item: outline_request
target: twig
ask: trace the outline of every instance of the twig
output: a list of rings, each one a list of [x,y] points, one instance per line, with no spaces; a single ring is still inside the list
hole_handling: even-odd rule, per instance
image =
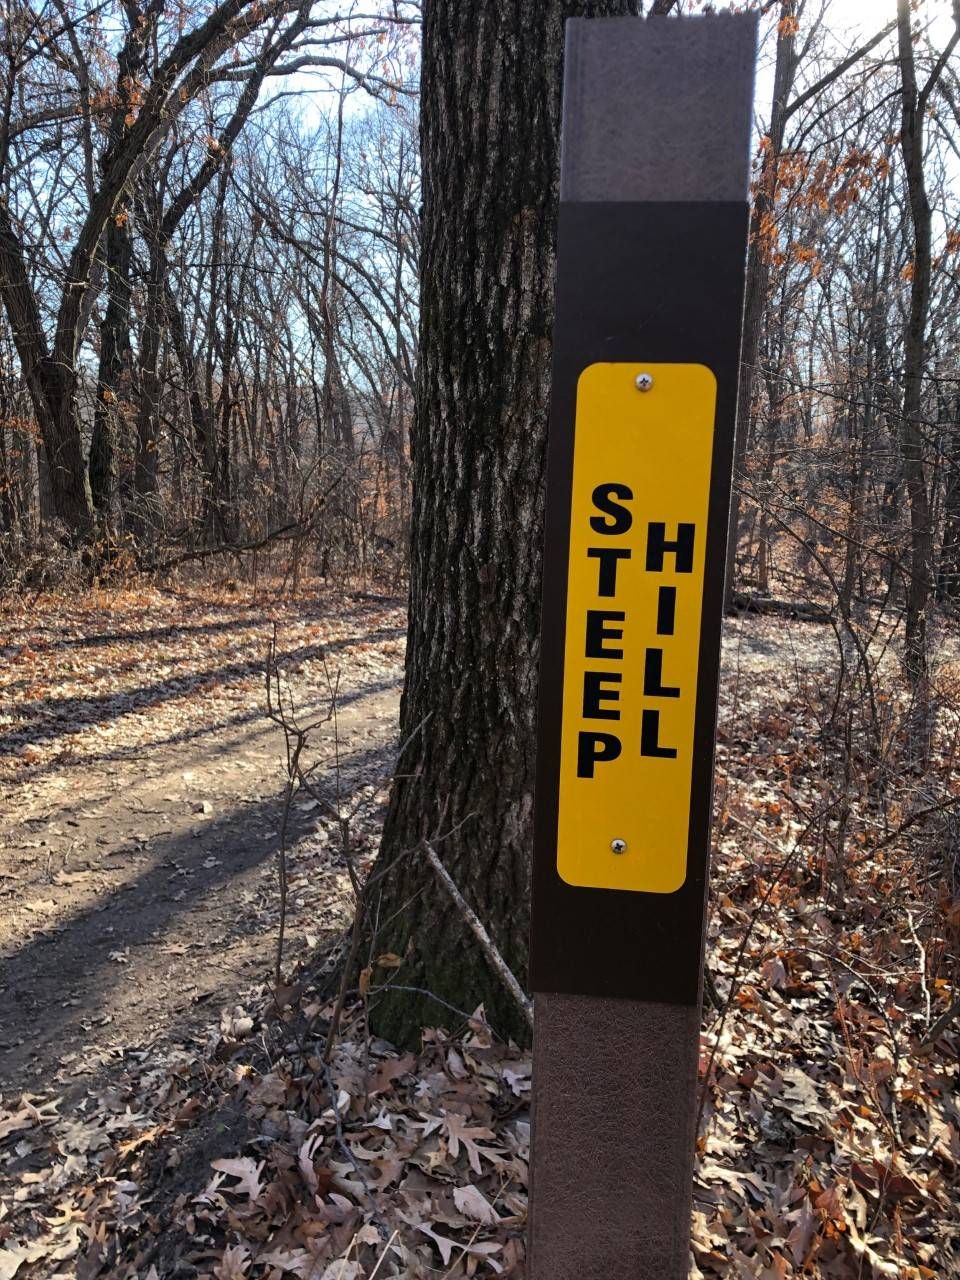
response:
[[[906,917],[910,934],[919,954],[919,975],[922,994],[924,998],[925,1016],[926,1024],[930,1024],[932,1007],[931,996],[927,981],[927,960],[926,951],[917,933],[912,914],[909,910],[906,910]]]
[[[278,1002],[281,983],[288,899],[287,849],[292,803],[304,776],[300,761],[312,730],[329,719],[334,712],[336,691],[331,692],[331,704],[325,717],[308,725],[298,723],[291,694],[289,712],[284,707],[277,643],[277,626],[275,622],[268,646],[265,674],[267,717],[280,727],[284,735],[287,779],[284,796],[278,855],[279,901],[279,920],[275,966],[275,989]],[[274,683],[276,687],[276,705],[273,700]]]
[[[889,1125],[897,1150],[903,1146],[896,1081],[901,1078],[901,1056],[896,1029],[885,1009],[881,995],[864,974],[835,953],[812,947],[807,947],[811,954],[819,955],[831,964],[839,964],[870,992],[873,997],[876,1009],[887,1026],[893,1060],[893,1075],[888,1085],[890,1101],[890,1117],[885,1113],[878,1087],[864,1078],[863,1073],[852,1066],[852,1073],[875,1103],[879,1115]],[[852,1062],[852,1045],[847,1029],[847,1020],[842,1013],[842,1002],[833,973],[831,971],[830,978],[842,1032]]]
[[[210,546],[191,549],[165,559],[138,566],[140,572],[161,574],[190,561],[206,559],[212,556],[224,554],[239,555],[246,552],[257,551],[275,542],[292,541],[309,533],[317,516],[329,497],[346,474],[346,469],[342,469],[322,494],[315,498],[311,505],[311,510],[307,516],[287,523],[267,532],[264,536],[241,542],[223,542]]]
[[[279,901],[279,918],[275,966],[275,1000],[279,1002],[285,934],[288,890],[286,855],[288,826],[292,800],[295,788],[297,763],[303,746],[303,737],[299,734],[296,745],[291,752],[291,730],[283,717],[279,667],[277,661],[277,628],[274,622],[273,634],[269,643],[265,677],[268,715],[280,723],[284,729],[287,764],[287,782],[285,790],[278,855]],[[277,710],[275,715],[272,700],[272,680],[275,676],[277,687]]]
[[[285,792],[278,853],[279,900],[279,919],[275,965],[275,985],[278,999],[282,980],[282,969],[288,900],[287,845],[291,807],[296,785],[296,771],[299,757],[304,744],[301,738],[294,748],[291,760],[291,769]]]
[[[461,1017],[468,1023],[476,1021],[483,1026],[497,1039],[505,1042],[503,1038],[489,1022],[485,1017],[479,1018],[474,1013],[470,1013],[450,1003],[426,988],[389,982],[370,989],[369,995],[377,995],[386,992],[396,992],[418,994],[428,998]]]
[[[936,1042],[952,1021],[960,1015],[960,998],[957,998],[937,1020],[926,1034],[917,1051],[917,1056],[926,1056],[931,1052]]]
[[[369,875],[362,886],[353,923],[341,936],[341,946],[349,935],[350,941],[340,981],[337,998],[325,1046],[325,1055],[331,1054],[347,997],[357,991],[349,985],[359,947],[361,926],[366,922],[372,891],[378,883],[395,870],[401,861],[415,851],[418,846],[414,845],[400,852],[389,865]],[[467,815],[449,830],[435,837],[438,841],[447,839],[463,826],[474,814]],[[320,1015],[318,1010],[307,1023],[301,1041],[301,1055],[307,1039]],[[391,916],[387,923],[407,909],[422,891],[422,887]]]
[[[328,1066],[324,1064],[323,1069],[324,1080],[331,1103],[337,1144],[352,1166],[369,1205],[371,1213],[381,1232],[381,1239],[389,1236],[389,1228],[379,1209],[366,1177],[352,1149],[346,1139],[338,1105],[338,1089],[332,1077]]]
[[[500,954],[482,922],[463,897],[452,878],[429,843],[423,841],[423,847],[428,860],[453,901],[458,908],[477,939],[487,958],[518,1005],[529,1027],[533,1029],[533,1011],[531,1001]]]
[[[382,1253],[377,1261],[376,1265],[368,1280],[373,1280],[379,1271],[381,1266],[392,1246],[394,1241],[399,1234],[399,1230],[394,1230],[387,1242]]]
[[[197,548],[171,556],[164,560],[151,563],[141,567],[141,573],[164,573],[173,568],[194,560],[204,560],[213,556],[225,554],[237,555],[245,552],[259,550],[276,541],[289,541],[302,531],[299,522],[290,522],[269,532],[261,538],[249,540],[241,543],[220,543],[206,547]]]
[[[345,1003],[349,990],[349,984],[360,943],[362,927],[366,917],[366,892],[362,892],[357,903],[351,933],[351,938],[341,978],[340,986],[329,1026],[322,1059],[325,1064],[329,1063],[335,1044]]]
[[[462,1261],[466,1257],[474,1243],[484,1224],[481,1220],[477,1225],[467,1243],[459,1246],[461,1251],[458,1257],[454,1258],[449,1268],[444,1273],[442,1280],[449,1280]],[[491,1202],[491,1208],[495,1210],[496,1206],[502,1195],[506,1182],[501,1174],[501,1184]]]

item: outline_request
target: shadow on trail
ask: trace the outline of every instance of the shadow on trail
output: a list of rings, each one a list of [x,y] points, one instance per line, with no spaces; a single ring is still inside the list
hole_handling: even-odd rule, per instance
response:
[[[220,634],[228,632],[253,630],[265,626],[262,613],[257,616],[248,619],[230,618],[195,624],[172,624],[129,631],[120,629],[84,635],[63,637],[48,642],[45,648],[52,650],[76,648],[80,649],[110,647],[126,644],[139,644]]]
[[[273,724],[266,715],[265,705],[259,705],[255,708],[217,719],[211,719],[194,728],[187,728],[160,738],[143,738],[130,744],[98,752],[56,758],[44,764],[32,765],[9,778],[13,782],[35,780],[47,774],[63,772],[67,770],[101,764],[141,758],[147,753],[161,750],[167,747],[196,742],[204,738],[215,738],[224,732],[258,724],[265,730],[272,728]],[[402,686],[403,676],[393,678],[355,687],[346,692],[337,692],[336,706],[341,709],[366,698],[398,689]],[[324,702],[324,695],[318,694],[315,702]]]
[[[0,735],[0,756],[22,750],[26,746],[45,743],[140,710],[146,710],[194,695],[206,689],[227,687],[255,675],[263,676],[263,661],[253,659],[208,668],[163,680],[128,691],[90,697],[44,698],[20,704],[17,709],[22,719],[12,728]],[[283,651],[278,655],[281,665],[296,663],[331,655],[361,644],[376,644],[403,638],[406,629],[393,627],[379,629],[331,641],[302,645]]]
[[[134,880],[112,889],[95,905],[85,907],[61,925],[38,934],[3,962],[0,995],[0,1033],[5,1044],[0,1057],[0,1080],[35,1089],[49,1080],[25,1072],[32,1059],[40,1058],[49,1074],[67,1047],[74,1048],[81,1037],[88,1042],[114,1039],[90,1025],[126,1003],[116,988],[134,982],[147,966],[164,968],[170,1007],[152,1020],[152,1032],[176,1028],[176,1014],[189,1007],[188,985],[216,962],[209,956],[165,954],[159,949],[167,934],[174,930],[196,942],[210,941],[208,912],[217,907],[216,896],[228,889],[233,881],[278,856],[282,793],[266,800],[241,806],[176,836],[157,836],[144,847],[148,864]],[[394,743],[347,754],[341,759],[339,785],[342,805],[347,809],[363,785],[385,782],[393,770]],[[316,817],[292,807],[288,848],[317,826]],[[236,897],[236,915],[227,928],[234,933],[258,933],[258,921]],[[272,961],[273,933],[265,934],[262,962],[264,970]],[[231,982],[231,969],[225,964],[220,971],[221,984]],[[125,965],[110,958],[128,948],[130,957]],[[236,994],[236,982],[221,994]],[[215,921],[220,931],[224,924],[222,915]]]
[[[233,631],[247,631],[269,626],[270,620],[264,611],[272,607],[272,601],[219,601],[214,604],[209,601],[186,596],[184,604],[196,603],[207,609],[212,608],[231,616],[213,621],[194,623],[186,621],[159,626],[126,629],[122,626],[106,631],[45,639],[44,648],[48,650],[97,648],[221,634]],[[333,613],[342,620],[360,621],[371,612],[371,601],[360,598],[346,603],[339,597],[332,601],[321,596],[313,600],[298,600],[295,609],[297,621],[314,619],[328,621]],[[405,597],[374,597],[374,602],[382,607],[395,608],[406,604]],[[0,656],[17,651],[19,644],[0,646]]]

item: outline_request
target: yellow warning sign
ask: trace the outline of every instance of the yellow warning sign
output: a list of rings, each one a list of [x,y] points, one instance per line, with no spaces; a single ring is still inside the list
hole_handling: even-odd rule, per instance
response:
[[[701,616],[717,383],[709,368],[696,364],[596,363],[582,372],[577,391],[567,596],[557,857],[560,878],[576,886],[668,893],[680,888],[686,877]]]

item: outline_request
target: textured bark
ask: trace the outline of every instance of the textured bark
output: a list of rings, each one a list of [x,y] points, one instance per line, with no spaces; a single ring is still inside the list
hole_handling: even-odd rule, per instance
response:
[[[40,315],[39,305],[25,268],[25,251],[4,204],[0,201],[0,286],[15,345],[43,441],[45,474],[55,515],[73,533],[82,538],[90,532],[92,517],[92,506],[88,484],[81,437],[75,409],[76,375],[73,361],[58,360],[50,354]]]
[[[902,95],[902,121],[901,142],[913,228],[914,254],[909,313],[904,337],[903,404],[901,428],[901,448],[909,509],[911,534],[905,620],[905,663],[912,682],[918,687],[925,683],[927,672],[926,608],[932,585],[932,529],[929,491],[924,466],[924,445],[921,418],[926,335],[931,283],[932,216],[925,184],[923,111],[925,103],[917,84],[909,0],[898,0],[898,34]]]
[[[725,576],[725,605],[729,611],[735,586],[735,572],[741,509],[740,487],[744,479],[744,464],[753,435],[753,397],[770,277],[770,245],[766,240],[768,222],[774,217],[779,165],[784,146],[788,100],[792,92],[798,66],[795,34],[791,21],[796,15],[796,0],[783,0],[776,54],[771,120],[751,214],[744,306],[733,479]]]
[[[140,337],[139,362],[140,403],[138,408],[136,454],[134,484],[136,497],[131,528],[139,540],[148,540],[157,525],[159,516],[159,484],[157,463],[160,434],[160,406],[162,390],[160,371],[160,354],[163,318],[163,282],[166,263],[159,237],[150,242],[150,262],[147,280],[144,319]]]
[[[381,883],[376,948],[405,956],[395,982],[424,989],[468,1012],[483,1000],[493,1026],[526,1039],[528,1030],[460,919],[455,916],[417,845],[428,838],[514,971],[525,982],[532,814],[544,455],[550,368],[563,24],[566,16],[625,15],[636,9],[628,0],[494,0],[482,5],[431,0],[424,13],[421,139],[424,196],[421,271],[421,338],[412,451],[413,485],[410,621],[401,731],[405,742],[384,833],[379,870],[397,862]],[[414,1041],[422,1026],[451,1020],[450,1012],[428,997],[398,992],[380,997],[374,1014],[380,1032],[400,1042]]]
[[[218,464],[217,427],[210,399],[201,391],[201,373],[188,336],[186,323],[180,305],[166,275],[163,282],[165,312],[172,345],[181,366],[189,410],[191,432],[203,469],[201,477],[201,521],[205,537],[212,542],[218,541],[223,532],[218,519],[215,480]]]
[[[132,353],[130,340],[132,243],[126,221],[110,220],[105,237],[105,254],[107,281],[107,304],[100,328],[100,357],[96,403],[89,457],[89,480],[93,504],[106,526],[110,524],[110,509],[116,484],[118,439],[121,423],[121,399],[130,389],[122,384],[128,380]]]
[[[947,436],[948,445],[947,476],[944,500],[944,528],[938,578],[938,593],[941,599],[952,601],[955,605],[960,598],[960,403],[954,411],[957,419]]]

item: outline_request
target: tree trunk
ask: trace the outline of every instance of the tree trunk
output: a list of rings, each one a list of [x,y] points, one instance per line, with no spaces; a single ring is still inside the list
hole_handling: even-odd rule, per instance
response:
[[[150,243],[150,263],[147,283],[144,319],[140,337],[139,366],[140,403],[138,408],[136,453],[134,483],[135,499],[131,522],[135,537],[140,541],[150,540],[159,526],[158,452],[160,441],[160,409],[162,386],[159,367],[163,317],[163,282],[165,265],[163,251],[157,238]]]
[[[947,475],[944,499],[944,526],[938,578],[938,594],[941,599],[951,601],[955,606],[960,600],[960,402],[958,402],[955,412],[955,421],[948,435]]]
[[[80,541],[86,541],[93,529],[93,512],[76,406],[76,372],[46,357],[35,365],[26,378],[42,435],[53,507],[57,518],[65,525],[70,535]]]
[[[927,671],[926,610],[931,584],[932,532],[930,516],[930,498],[924,468],[923,429],[921,422],[926,328],[930,292],[932,227],[923,166],[923,127],[915,71],[909,0],[898,0],[900,63],[903,92],[902,134],[901,139],[914,234],[914,255],[909,314],[904,339],[903,399],[901,433],[901,446],[910,521],[909,575],[906,596],[905,664],[912,682],[919,687],[925,680]]]
[[[201,485],[201,523],[205,539],[212,544],[217,541],[222,532],[218,519],[218,509],[216,501],[215,477],[218,464],[217,427],[211,402],[201,393],[199,369],[189,341],[183,315],[168,279],[163,277],[163,295],[171,342],[181,368],[187,396],[192,437],[202,464]]]
[[[49,468],[47,464],[46,451],[42,439],[37,438],[35,449],[38,483],[38,526],[41,531],[47,531],[56,518]]]
[[[401,722],[402,750],[377,869],[386,872],[373,913],[379,927],[374,954],[392,951],[405,957],[395,982],[420,988],[469,1013],[482,1001],[496,1030],[526,1039],[529,1031],[422,856],[421,843],[429,840],[521,982],[526,980],[529,864],[532,822],[544,455],[550,369],[563,24],[567,16],[630,14],[636,7],[627,0],[491,0],[483,5],[431,0],[424,13],[421,116],[423,191],[420,346],[412,452],[413,497],[409,637]],[[449,1022],[454,1015],[427,995],[396,992],[380,996],[374,1013],[377,1030],[397,1042],[414,1043],[422,1026]]]
[[[725,580],[725,608],[729,609],[735,585],[735,573],[741,510],[740,487],[744,479],[744,465],[748,446],[753,433],[752,413],[754,382],[759,358],[763,319],[766,308],[770,274],[771,239],[776,237],[774,222],[779,166],[785,138],[788,99],[792,91],[798,64],[795,43],[796,0],[782,0],[778,33],[771,119],[751,213],[741,348],[741,365],[738,392],[737,421]]]
[[[109,526],[117,472],[116,456],[121,418],[120,399],[125,389],[122,385],[131,358],[130,331],[132,242],[124,215],[109,222],[105,238],[105,249],[108,296],[106,309],[100,329],[101,343],[97,392],[89,459],[89,478],[93,504],[104,525]]]
[[[92,526],[92,506],[83,454],[83,446],[76,410],[76,379],[75,362],[56,359],[50,356],[37,301],[24,266],[24,250],[4,203],[0,200],[0,286],[16,349],[43,443],[46,474],[54,513],[73,537],[82,540],[89,536]]]
[[[862,572],[864,523],[869,452],[868,435],[870,428],[870,401],[872,390],[868,385],[864,390],[864,419],[859,431],[859,437],[850,442],[853,464],[844,556],[844,569],[838,601],[839,613],[845,624],[849,624],[853,611],[855,591],[858,579]],[[856,425],[852,423],[852,433],[857,433]]]
[[[3,423],[9,418],[4,406],[0,406],[2,413],[0,420],[0,533],[12,535],[18,524],[16,502],[16,492],[11,455],[15,450],[14,438],[11,434],[9,453],[7,429]],[[6,401],[6,395],[1,398]]]
[[[910,0],[897,0],[898,47],[902,92],[901,144],[912,220],[914,256],[909,311],[904,339],[903,402],[901,426],[901,447],[910,521],[909,572],[906,595],[905,642],[905,666],[913,687],[918,713],[915,720],[925,720],[928,699],[927,608],[932,589],[933,541],[931,498],[925,471],[925,429],[922,419],[927,326],[930,302],[932,263],[932,216],[927,192],[924,165],[924,120],[930,94],[960,36],[960,11],[956,12],[956,31],[922,90],[918,86],[914,53]],[[926,760],[928,728],[921,728],[921,759]]]

